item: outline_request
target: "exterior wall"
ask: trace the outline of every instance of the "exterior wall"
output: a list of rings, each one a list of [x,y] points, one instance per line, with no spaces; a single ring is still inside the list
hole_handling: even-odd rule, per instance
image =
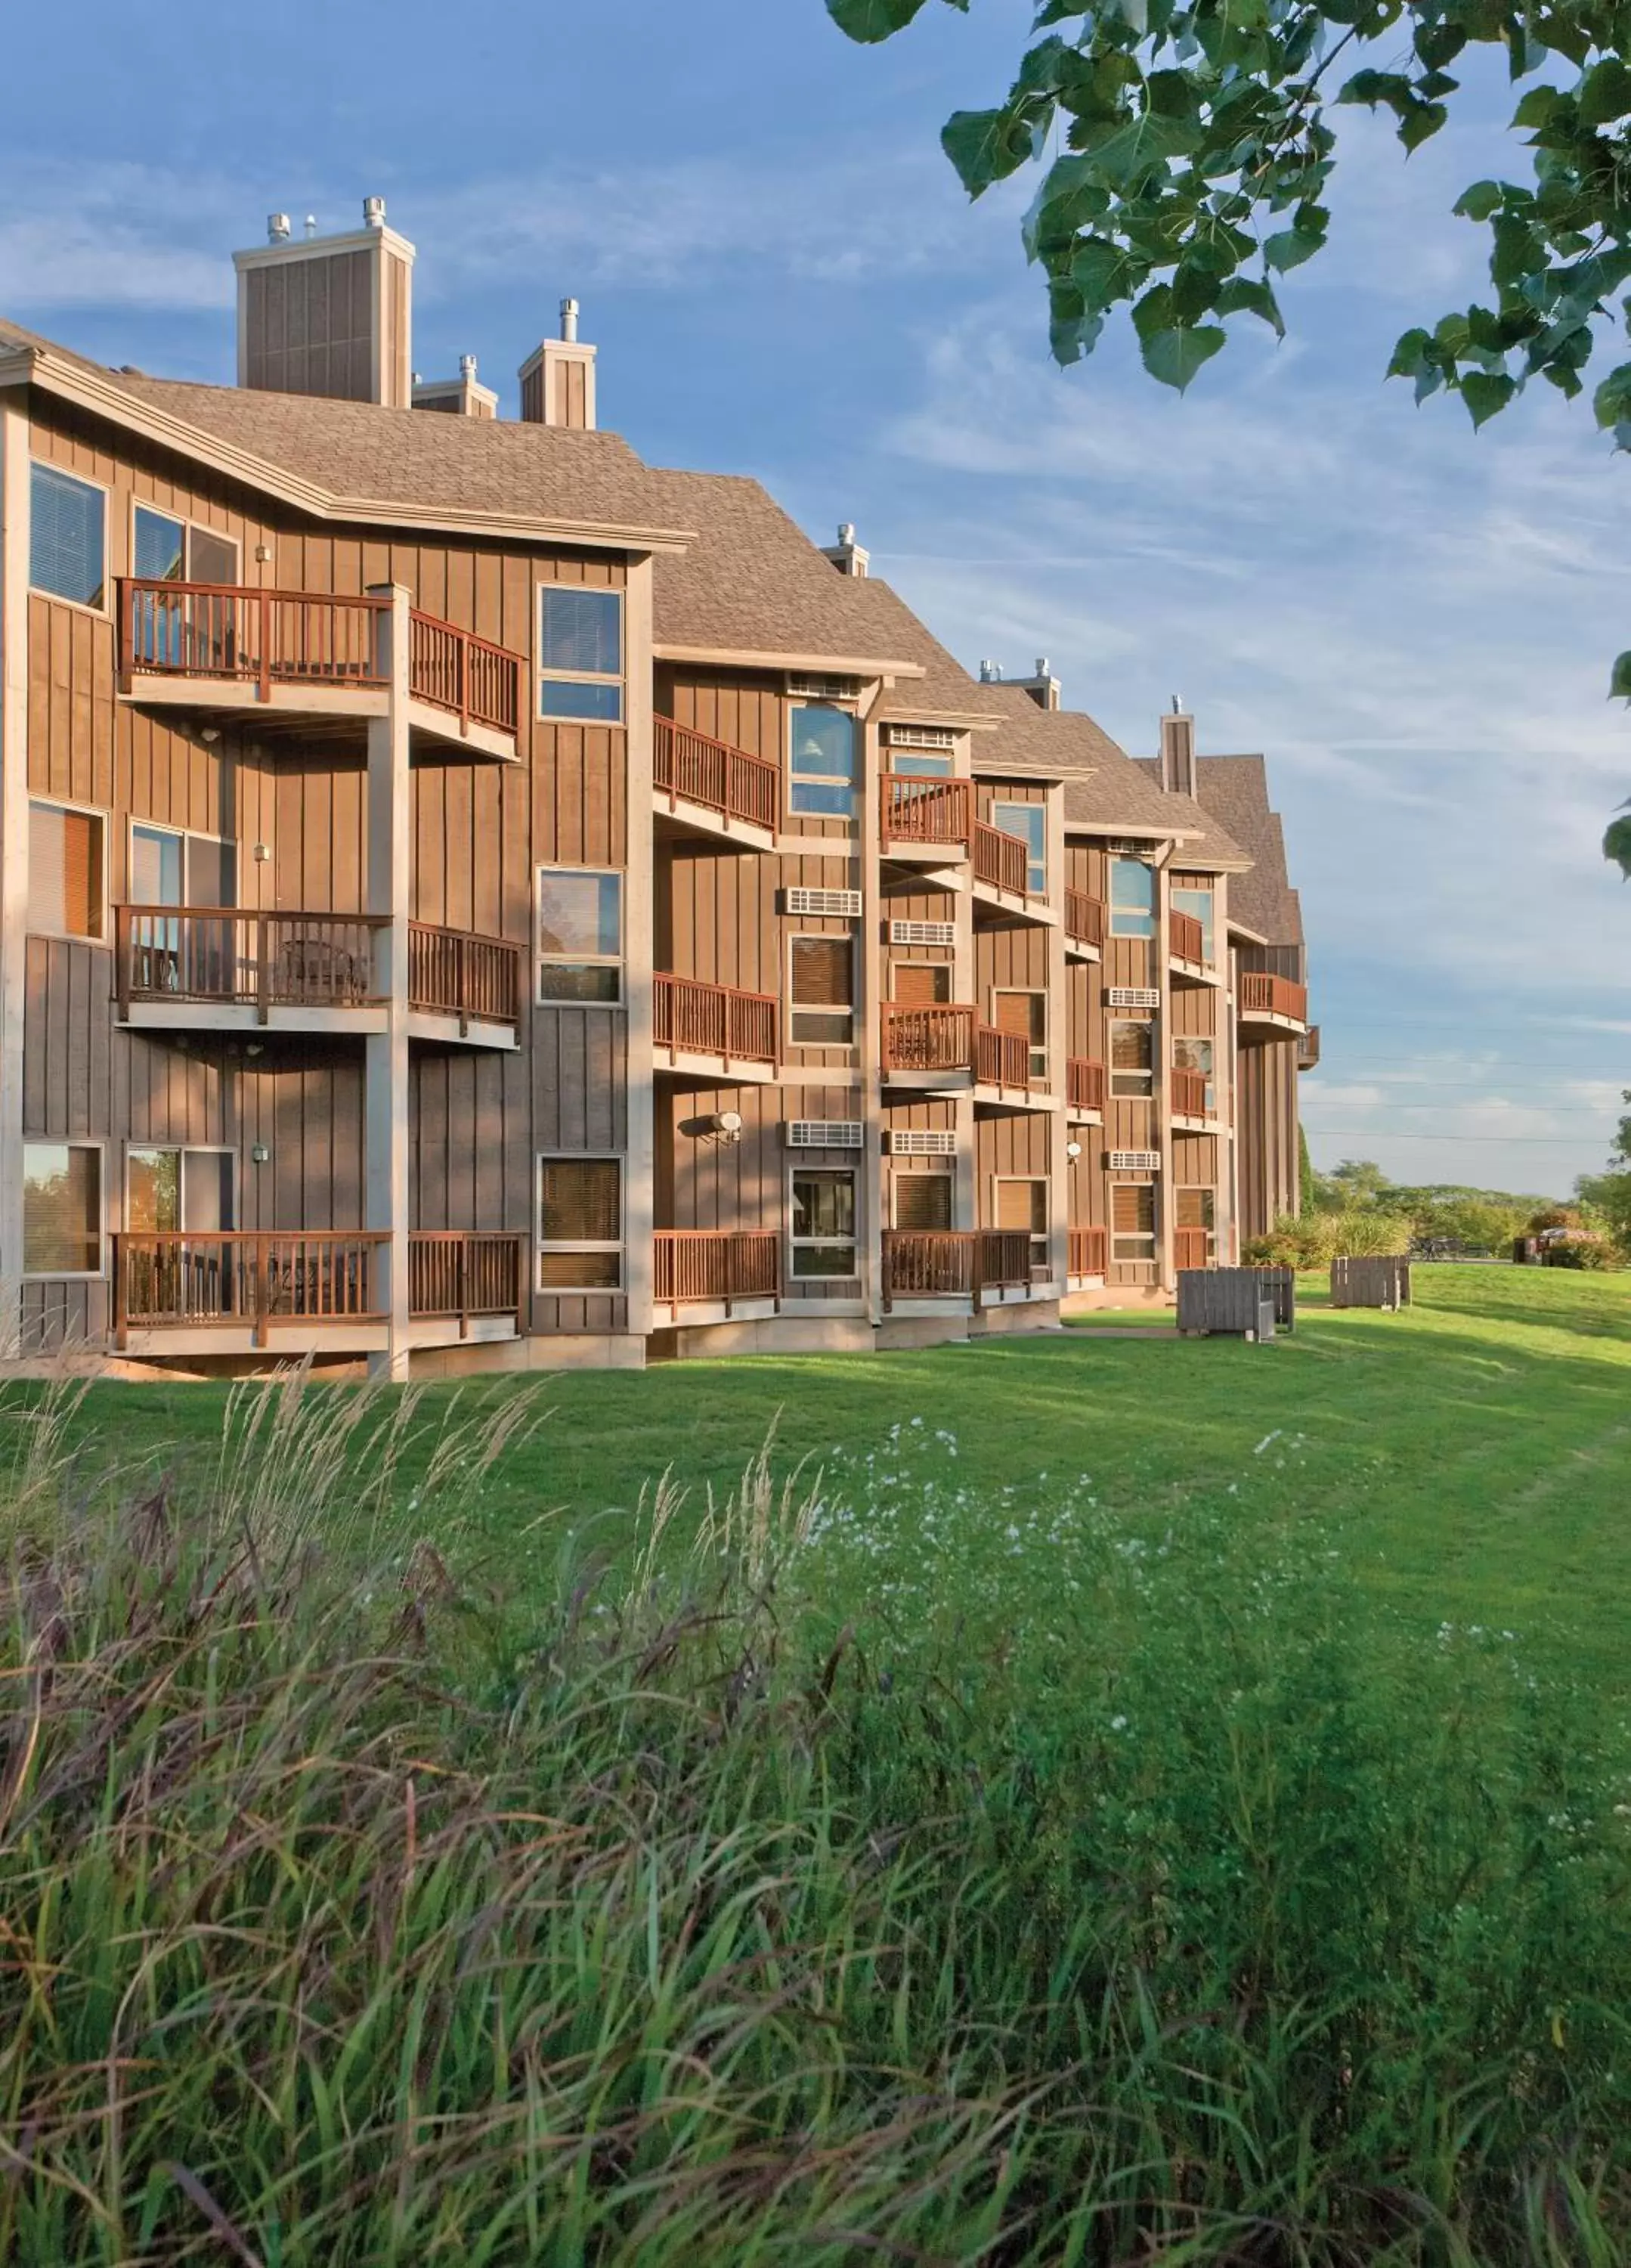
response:
[[[1240,1047],[1238,1055],[1239,1109],[1239,1233],[1243,1242],[1267,1232],[1277,1216],[1297,1211],[1300,1194],[1297,1042],[1290,1036]]]

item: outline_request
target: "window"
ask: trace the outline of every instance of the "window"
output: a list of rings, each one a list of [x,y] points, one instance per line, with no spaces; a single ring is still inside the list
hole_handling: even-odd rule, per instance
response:
[[[995,1185],[996,1226],[999,1230],[1028,1232],[1030,1236],[1029,1262],[1032,1275],[1047,1276],[1049,1263],[1048,1234],[1048,1184],[1045,1179],[1000,1179]]]
[[[895,748],[889,756],[889,770],[893,776],[908,777],[944,778],[952,776],[953,763],[950,754]]]
[[[1205,1112],[1210,1115],[1215,1108],[1214,1063],[1214,1042],[1209,1038],[1179,1035],[1173,1039],[1173,1064],[1175,1069],[1200,1074],[1205,1078]]]
[[[137,1233],[192,1232],[201,1233],[230,1229],[233,1224],[232,1158],[225,1150],[132,1147],[127,1156],[127,1227]]]
[[[1027,847],[1026,891],[1029,895],[1045,895],[1047,889],[1046,845],[1046,810],[1040,804],[994,803],[991,808],[992,824],[999,830],[1025,841]]]
[[[856,1174],[852,1169],[798,1170],[791,1176],[791,1276],[798,1279],[852,1278],[856,1274]]]
[[[1117,856],[1111,863],[1111,935],[1153,939],[1155,933],[1156,876],[1153,869],[1142,859]]]
[[[27,925],[32,932],[98,939],[105,934],[104,821],[99,814],[40,802],[31,802]]]
[[[1111,1026],[1111,1092],[1113,1096],[1149,1098],[1153,1091],[1153,1025],[1147,1020],[1114,1020]]]
[[[928,1171],[894,1174],[893,1184],[893,1223],[896,1229],[934,1233],[952,1230],[952,1174],[948,1172]]]
[[[853,945],[849,938],[798,936],[791,940],[790,977],[791,1037],[793,1044],[823,1046],[849,1045],[854,1038]]]
[[[130,896],[132,903],[146,906],[230,908],[236,904],[236,847],[232,843],[138,822],[132,825],[130,846]]]
[[[1215,1192],[1211,1188],[1180,1188],[1174,1192],[1175,1214],[1174,1224],[1178,1230],[1205,1231],[1206,1252],[1209,1262],[1216,1260]]]
[[[544,867],[538,872],[539,1001],[618,1003],[622,996],[621,875],[618,873]]]
[[[540,1160],[539,1285],[544,1291],[605,1291],[621,1289],[622,1275],[621,1161],[614,1158],[550,1158]]]
[[[856,747],[855,719],[848,711],[824,705],[794,707],[791,712],[790,811],[797,814],[851,818],[856,800]]]
[[[622,598],[620,592],[557,585],[540,586],[540,712],[543,717],[621,723],[623,715]]]
[[[168,580],[236,586],[238,577],[238,546],[233,541],[158,512],[148,505],[135,506],[132,550],[134,576],[143,580]]]
[[[1005,1033],[1024,1035],[1029,1043],[1028,1076],[1032,1084],[1046,1085],[1048,1075],[1046,994],[1040,991],[1003,990],[993,994],[994,1021],[996,1028]]]
[[[1214,963],[1213,936],[1214,892],[1209,888],[1174,888],[1170,895],[1172,910],[1191,916],[1201,924],[1203,940],[1202,961],[1208,965]]]
[[[30,582],[35,589],[92,608],[103,607],[106,591],[106,497],[103,490],[37,462],[31,468]]]
[[[101,1151],[93,1146],[30,1142],[24,1145],[23,1190],[24,1273],[30,1276],[96,1275],[102,1271]]]
[[[1111,1187],[1112,1224],[1112,1258],[1117,1262],[1153,1263],[1155,1256],[1155,1191],[1152,1184],[1115,1183]]]
[[[892,998],[898,1005],[929,1005],[951,1003],[951,968],[948,964],[922,964],[895,962],[891,972]]]

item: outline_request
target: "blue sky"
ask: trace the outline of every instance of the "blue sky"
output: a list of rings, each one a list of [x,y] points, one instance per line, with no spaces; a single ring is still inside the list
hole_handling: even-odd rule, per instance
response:
[[[937,147],[944,114],[996,99],[1030,23],[1020,0],[975,0],[968,18],[937,6],[884,48],[850,47],[814,0],[501,0],[478,11],[411,0],[291,0],[253,18],[180,0],[132,35],[129,11],[91,0],[73,18],[73,107],[63,107],[62,18],[30,11],[6,28],[7,134],[0,155],[0,308],[93,356],[175,376],[231,377],[231,247],[261,240],[269,209],[351,226],[373,191],[417,247],[415,364],[447,375],[467,350],[514,410],[514,372],[570,291],[600,351],[601,414],[651,460],[757,475],[819,540],[853,519],[875,562],[966,663],[992,655],[1015,674],[1047,653],[1067,692],[1138,754],[1174,690],[1195,711],[1202,751],[1266,750],[1303,895],[1326,1057],[1303,1094],[1316,1160],[1368,1154],[1398,1176],[1553,1190],[1599,1165],[1631,1063],[1631,898],[1597,854],[1607,811],[1631,790],[1631,723],[1602,698],[1611,657],[1631,640],[1626,465],[1548,388],[1474,438],[1462,409],[1381,381],[1396,335],[1481,291],[1479,233],[1448,210],[1467,181],[1520,165],[1499,129],[1511,99],[1497,77],[1478,85],[1473,115],[1410,159],[1363,114],[1346,114],[1330,253],[1288,282],[1286,344],[1253,325],[1180,401],[1146,379],[1120,341],[1066,374],[1047,361],[1041,298],[1017,244],[1025,179],[970,208]]]

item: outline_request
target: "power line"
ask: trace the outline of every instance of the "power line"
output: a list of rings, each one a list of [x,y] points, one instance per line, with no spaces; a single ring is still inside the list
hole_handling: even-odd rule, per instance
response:
[[[1554,1138],[1479,1135],[1435,1135],[1410,1130],[1392,1130],[1372,1127],[1361,1130],[1312,1126],[1306,1130],[1311,1137],[1338,1136],[1347,1139],[1381,1141],[1401,1139],[1411,1142],[1435,1141],[1455,1144],[1468,1143],[1517,1144],[1542,1146],[1575,1146],[1579,1138],[1562,1136]]]

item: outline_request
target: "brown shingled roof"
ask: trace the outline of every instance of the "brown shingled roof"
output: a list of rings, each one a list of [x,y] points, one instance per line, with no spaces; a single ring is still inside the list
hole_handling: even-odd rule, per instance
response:
[[[1196,758],[1197,787],[1200,801],[1208,812],[1216,813],[1253,859],[1251,871],[1231,884],[1230,909],[1248,928],[1274,944],[1301,944],[1304,940],[1298,894],[1289,886],[1281,819],[1269,804],[1265,759],[1260,755]]]

